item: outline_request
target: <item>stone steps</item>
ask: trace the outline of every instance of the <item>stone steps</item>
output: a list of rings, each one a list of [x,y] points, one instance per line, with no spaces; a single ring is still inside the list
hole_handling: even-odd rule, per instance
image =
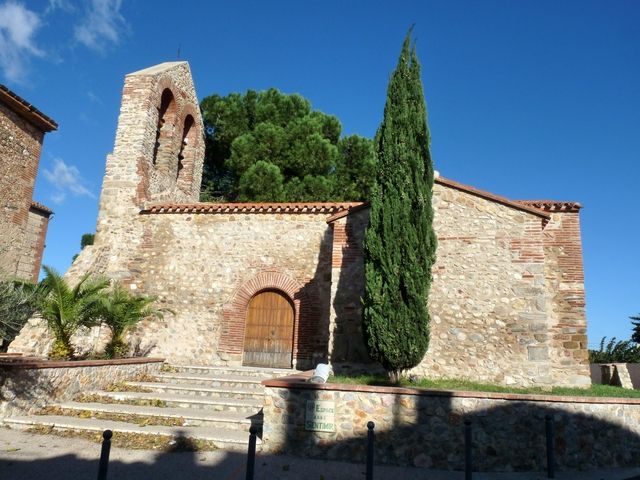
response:
[[[127,386],[144,389],[159,393],[169,393],[200,397],[218,398],[223,397],[227,398],[246,399],[262,399],[263,395],[263,389],[243,386],[207,386],[198,384],[184,383],[174,383],[142,382],[132,381],[130,382],[124,382]]]
[[[162,373],[155,376],[163,383],[191,384],[196,385],[228,387],[244,387],[249,388],[262,389],[261,381],[264,379],[261,377],[253,377],[246,375],[233,375],[211,374],[181,373]]]
[[[35,427],[48,427],[52,431],[95,432],[101,432],[107,429],[114,431],[114,438],[120,434],[132,434],[146,436],[157,436],[166,437],[170,441],[180,437],[195,441],[207,442],[209,447],[231,450],[245,450],[248,443],[249,435],[248,431],[243,431],[211,427],[174,427],[154,425],[141,426],[126,422],[107,420],[85,419],[74,417],[54,415],[38,416],[12,417],[4,419],[4,424],[13,428],[24,429]]]
[[[155,404],[161,403],[169,407],[203,409],[207,410],[241,412],[254,413],[262,408],[262,399],[251,398],[247,399],[242,399],[227,397],[215,397],[186,395],[158,392],[126,392],[96,391],[89,394],[108,399],[123,401],[145,401]]]
[[[116,385],[121,391],[100,391],[86,392],[82,401],[71,401],[51,405],[39,415],[5,418],[2,423],[13,428],[32,429],[42,432],[71,431],[81,435],[111,429],[115,436],[129,434],[137,438],[145,438],[164,446],[173,444],[182,437],[197,442],[198,448],[246,449],[249,438],[249,426],[256,425],[261,433],[263,396],[262,380],[296,373],[292,370],[245,367],[191,366],[168,365],[154,378],[158,381],[129,381]]]
[[[171,419],[183,422],[183,426],[206,426],[220,428],[227,428],[235,430],[247,431],[252,424],[261,427],[263,417],[252,408],[250,412],[217,411],[195,408],[173,407],[158,407],[134,405],[72,402],[58,403],[54,407],[71,414],[102,414],[130,416],[143,422],[155,419]]]
[[[273,378],[290,375],[297,372],[295,370],[274,368],[255,367],[235,366],[209,366],[187,365],[174,365],[170,364],[165,368],[173,373],[184,373],[213,374],[238,375],[254,377],[262,377],[262,379]]]

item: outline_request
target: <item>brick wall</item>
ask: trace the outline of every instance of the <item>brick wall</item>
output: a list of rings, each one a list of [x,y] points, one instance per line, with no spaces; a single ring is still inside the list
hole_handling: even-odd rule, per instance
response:
[[[46,236],[50,214],[50,211],[41,209],[33,206],[29,209],[28,221],[24,233],[23,250],[18,263],[17,271],[18,277],[32,280],[33,282],[37,282],[40,271]]]
[[[2,169],[0,173],[0,273],[7,275],[17,275],[26,279],[33,279],[32,270],[28,268],[18,268],[23,252],[28,251],[31,246],[27,231],[33,191],[44,133],[41,129],[35,126],[10,108],[0,100],[0,157]]]

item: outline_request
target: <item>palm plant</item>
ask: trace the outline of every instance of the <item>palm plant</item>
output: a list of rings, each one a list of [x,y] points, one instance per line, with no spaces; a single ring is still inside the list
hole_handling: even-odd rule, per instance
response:
[[[9,344],[17,335],[24,325],[35,312],[40,298],[42,294],[42,290],[41,286],[18,280],[4,280],[0,279],[0,352],[4,352],[8,349]]]
[[[152,317],[162,319],[166,309],[157,309],[152,306],[156,298],[134,295],[119,284],[115,284],[109,295],[101,298],[100,311],[100,316],[104,324],[110,329],[112,336],[105,348],[105,357],[110,358],[117,358],[125,356],[128,352],[128,347],[124,339],[127,332],[137,325],[143,318]]]
[[[54,336],[54,342],[49,353],[50,358],[71,359],[76,354],[70,338],[82,327],[90,327],[99,323],[101,301],[109,284],[109,280],[102,278],[91,278],[89,274],[83,276],[77,284],[72,288],[63,276],[51,267],[44,266],[46,277],[42,280],[41,285],[44,290],[43,298],[39,303],[38,310],[47,323],[48,328]]]

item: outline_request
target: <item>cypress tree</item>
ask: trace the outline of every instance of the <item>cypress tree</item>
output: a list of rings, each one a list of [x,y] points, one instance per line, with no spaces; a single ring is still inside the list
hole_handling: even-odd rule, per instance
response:
[[[414,46],[410,48],[411,29],[404,40],[398,64],[389,82],[383,120],[376,134],[375,143],[378,164],[376,178],[371,197],[370,221],[364,240],[365,272],[365,294],[363,300],[363,328],[365,340],[371,358],[381,363],[393,381],[399,380],[403,370],[416,366],[423,358],[429,346],[429,318],[427,299],[432,277],[431,268],[434,261],[437,241],[433,227],[432,191],[434,176],[430,152],[430,137],[427,124],[427,115],[418,60]]]

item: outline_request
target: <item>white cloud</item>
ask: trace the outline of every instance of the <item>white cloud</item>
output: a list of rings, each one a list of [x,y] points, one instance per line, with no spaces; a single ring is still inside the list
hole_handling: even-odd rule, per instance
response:
[[[34,12],[29,10],[21,3],[12,0],[8,0],[0,5],[0,66],[6,79],[19,83],[23,82],[27,62],[30,57],[34,56],[38,57],[43,56],[43,52],[36,46],[34,38],[37,31],[41,25],[41,18]]]
[[[43,171],[43,175],[46,180],[53,185],[55,190],[51,196],[51,200],[55,203],[61,203],[66,197],[67,193],[77,196],[85,196],[91,198],[96,198],[96,195],[89,190],[85,185],[85,181],[76,167],[72,165],[68,165],[60,158],[54,160],[54,165],[52,170],[46,169]]]
[[[59,192],[57,191],[53,193],[50,196],[51,201],[55,204],[59,204],[63,203],[66,198],[66,194],[63,192]]]
[[[90,49],[98,51],[103,51],[108,44],[119,44],[121,34],[126,30],[126,23],[120,11],[122,0],[90,0],[90,2],[85,16],[75,28],[75,39]]]
[[[49,4],[45,10],[45,14],[48,14],[56,10],[62,10],[67,12],[71,12],[74,10],[74,6],[70,2],[70,0],[49,0]]]

